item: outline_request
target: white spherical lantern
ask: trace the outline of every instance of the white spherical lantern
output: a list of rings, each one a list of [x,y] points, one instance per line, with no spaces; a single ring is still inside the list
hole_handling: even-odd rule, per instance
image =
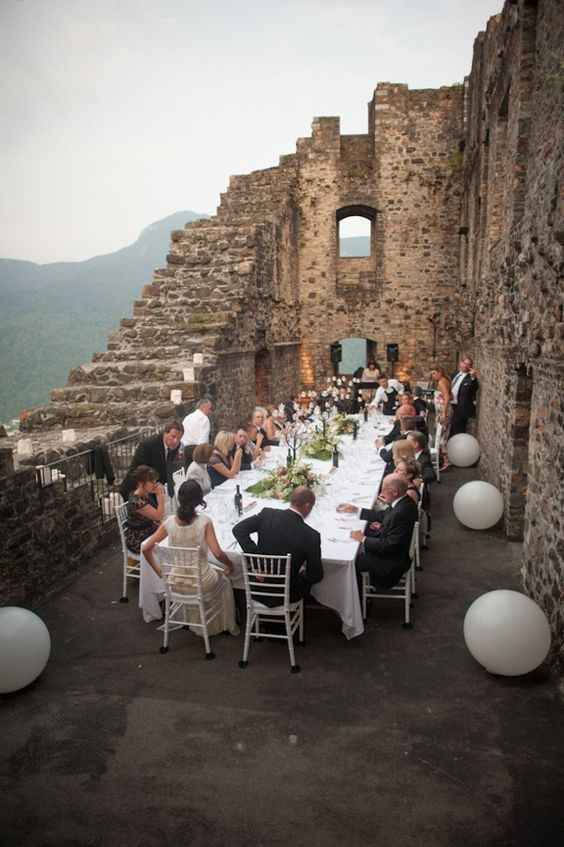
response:
[[[41,674],[49,658],[51,646],[50,636],[47,627],[37,615],[27,609],[16,607],[0,607],[0,693],[14,692],[30,684]]]
[[[453,508],[456,516],[462,524],[472,529],[482,530],[494,526],[502,517],[504,509],[503,497],[495,486],[485,481],[477,480],[463,484],[456,493],[453,502]]]
[[[525,674],[534,670],[544,661],[550,649],[551,637],[549,624],[544,612],[531,598],[519,592],[510,590],[494,590],[483,595],[473,602],[465,615],[464,624],[464,636],[467,648],[474,658],[491,673],[507,676],[515,676]]]
[[[453,465],[459,467],[469,467],[477,462],[480,456],[480,447],[476,438],[470,434],[460,433],[449,439],[447,443],[447,451],[449,462]]]

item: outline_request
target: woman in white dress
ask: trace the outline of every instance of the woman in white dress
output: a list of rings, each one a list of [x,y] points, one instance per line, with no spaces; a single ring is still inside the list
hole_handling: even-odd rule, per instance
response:
[[[232,562],[219,546],[211,519],[207,516],[196,512],[196,507],[203,502],[202,489],[196,481],[191,479],[184,482],[178,492],[178,505],[177,514],[168,518],[143,546],[143,552],[148,562],[158,575],[162,576],[160,567],[155,559],[153,549],[155,545],[168,537],[171,547],[198,547],[203,593],[204,607],[206,603],[206,594],[214,593],[220,580],[223,585],[223,610],[208,626],[209,636],[228,630],[233,635],[238,634],[239,630],[236,624],[233,590],[228,577],[233,571]],[[187,576],[177,578],[173,584],[173,589],[178,592],[193,592],[196,588],[196,580]],[[223,574],[208,563],[208,555],[210,551],[224,566]],[[187,613],[187,622],[199,622],[198,610],[188,608]],[[195,630],[199,634],[203,633],[199,630]]]

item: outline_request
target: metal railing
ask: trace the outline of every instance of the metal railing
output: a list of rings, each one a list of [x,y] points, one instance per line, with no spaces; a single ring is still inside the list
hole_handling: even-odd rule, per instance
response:
[[[62,458],[36,468],[37,484],[42,488],[54,485],[60,486],[62,491],[66,492],[82,487],[89,490],[92,501],[98,510],[101,523],[106,523],[114,520],[116,507],[122,501],[118,491],[119,486],[125,477],[138,444],[147,437],[156,434],[159,430],[153,427],[145,427],[132,434]]]

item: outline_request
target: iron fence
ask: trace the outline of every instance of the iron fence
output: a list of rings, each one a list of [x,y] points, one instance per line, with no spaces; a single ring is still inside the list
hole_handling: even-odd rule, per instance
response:
[[[132,434],[116,440],[98,445],[89,449],[37,467],[36,472],[38,485],[43,488],[56,484],[65,492],[81,487],[89,491],[93,503],[98,510],[101,523],[106,523],[114,519],[116,506],[122,501],[118,489],[126,474],[138,444],[147,437],[156,434],[159,430],[153,427],[145,427]]]

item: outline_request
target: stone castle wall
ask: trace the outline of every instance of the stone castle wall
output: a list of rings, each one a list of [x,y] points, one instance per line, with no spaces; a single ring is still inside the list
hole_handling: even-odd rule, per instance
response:
[[[484,477],[500,487],[505,499],[505,530],[511,538],[524,538],[524,587],[548,612],[558,644],[564,641],[564,501],[562,484],[564,473],[564,296],[563,273],[564,218],[563,71],[564,18],[561,3],[551,0],[535,2],[507,2],[502,13],[490,20],[486,31],[477,37],[466,99],[464,169],[465,186],[461,224],[467,233],[461,255],[465,314],[472,315],[459,343],[473,351],[481,379],[478,435],[482,448],[481,469]]]
[[[204,393],[216,401],[215,428],[232,428],[245,420],[255,403],[281,402],[303,387],[319,386],[331,371],[330,343],[352,336],[369,338],[381,362],[388,342],[400,344],[399,373],[414,378],[426,377],[433,362],[452,369],[460,351],[472,352],[482,375],[477,430],[482,447],[481,470],[504,493],[504,527],[510,538],[524,538],[524,585],[548,612],[558,644],[563,642],[564,551],[563,490],[564,305],[562,284],[564,232],[563,167],[563,18],[560,0],[509,0],[476,39],[471,72],[464,85],[414,91],[401,84],[379,83],[368,106],[368,132],[341,136],[338,117],[319,117],[313,121],[311,137],[298,139],[295,153],[281,157],[278,166],[231,178],[215,216],[173,232],[166,267],[157,270],[102,352],[70,372],[67,386],[53,390],[50,405],[32,411],[22,425],[32,431],[155,424],[185,414]],[[347,258],[338,256],[339,222],[354,213],[371,220],[371,257]],[[180,392],[180,403],[171,401],[171,391]]]

